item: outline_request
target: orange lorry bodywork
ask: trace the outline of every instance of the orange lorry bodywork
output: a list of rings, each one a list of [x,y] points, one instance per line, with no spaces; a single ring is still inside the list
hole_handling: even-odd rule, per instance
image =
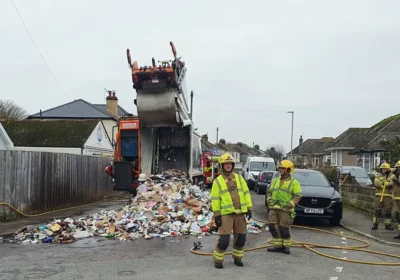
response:
[[[115,165],[121,162],[127,162],[131,163],[132,167],[132,182],[128,189],[131,192],[136,193],[136,189],[138,185],[138,180],[141,170],[141,134],[139,120],[137,117],[130,115],[119,118],[117,127],[119,127],[113,142],[114,150],[113,165],[106,167],[106,173],[110,176],[117,182],[119,178],[115,178],[115,173],[114,171]],[[137,156],[130,156],[124,155],[123,146],[123,139],[129,139],[129,137],[124,138],[124,132],[130,132],[128,131],[136,132],[134,137],[130,137],[133,139],[133,143],[126,142],[125,144],[132,144],[137,147],[133,147],[132,146],[133,150],[137,150]]]

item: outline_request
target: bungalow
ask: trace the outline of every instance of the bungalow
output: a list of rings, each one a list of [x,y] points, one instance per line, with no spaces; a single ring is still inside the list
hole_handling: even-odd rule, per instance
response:
[[[305,162],[308,167],[316,168],[320,168],[326,165],[331,163],[331,157],[329,152],[325,151],[325,148],[329,146],[334,141],[334,137],[324,137],[320,139],[312,139],[311,144],[307,146],[298,154],[302,156],[303,162]]]
[[[349,151],[349,155],[352,155],[358,158],[357,164],[364,167],[368,173],[372,173],[379,164],[381,159],[381,153],[385,151],[381,144],[383,140],[384,141],[389,141],[394,139],[400,136],[400,114],[398,114],[385,119],[379,122],[367,130],[363,136],[365,137],[368,134],[374,137],[366,137],[366,140],[362,142],[362,144],[357,145],[353,150]]]
[[[113,127],[117,125],[117,121],[118,117],[129,113],[118,104],[118,99],[114,91],[108,91],[108,95],[106,98],[106,104],[92,104],[82,99],[79,99],[53,108],[43,111],[42,110],[38,113],[28,116],[27,119],[34,120],[102,120],[102,122],[111,141],[117,132],[118,131],[114,130],[114,135],[112,135]]]
[[[361,145],[367,140],[366,137],[372,137],[372,135],[367,135],[363,134],[369,129],[367,128],[350,128],[338,136],[330,146],[324,149],[326,151],[331,153],[331,165],[356,165],[357,161],[356,155],[349,155],[349,152],[355,149],[359,145]]]

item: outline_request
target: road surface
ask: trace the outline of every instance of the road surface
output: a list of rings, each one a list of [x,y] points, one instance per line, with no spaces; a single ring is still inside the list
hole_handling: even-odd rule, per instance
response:
[[[235,267],[230,256],[226,256],[224,269],[220,270],[214,269],[211,257],[193,255],[189,251],[195,241],[201,241],[204,246],[203,251],[212,252],[217,236],[204,237],[200,239],[189,236],[180,238],[141,240],[123,242],[98,238],[91,238],[66,245],[38,244],[34,245],[0,244],[0,279],[147,279],[151,280],[160,279],[214,279],[292,279],[296,280],[305,279],[327,280],[374,279],[398,279],[400,275],[400,267],[389,267],[354,264],[325,258],[303,248],[293,248],[291,256],[278,253],[269,253],[265,250],[254,251],[245,253],[244,261],[245,266],[241,268]],[[301,229],[293,229],[294,240],[341,246],[344,241],[339,237],[328,236],[324,234]],[[398,260],[352,251],[333,250],[321,249],[322,252],[350,259],[361,259],[369,261],[387,261],[394,262]],[[248,247],[264,245],[270,237],[266,230],[256,235],[248,235]],[[254,215],[260,218],[265,218],[265,210],[263,204],[263,196],[253,193]],[[372,242],[370,249],[396,254],[400,254],[399,247],[392,247]],[[313,222],[312,226],[337,232],[343,232],[347,235],[353,235],[340,227],[330,227],[326,224]],[[359,244],[353,241],[348,241],[348,245]]]

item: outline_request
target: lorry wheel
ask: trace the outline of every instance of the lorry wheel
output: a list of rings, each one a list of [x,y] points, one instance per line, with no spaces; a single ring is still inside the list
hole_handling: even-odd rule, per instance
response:
[[[133,198],[137,196],[137,189],[135,186],[132,190],[132,196]]]

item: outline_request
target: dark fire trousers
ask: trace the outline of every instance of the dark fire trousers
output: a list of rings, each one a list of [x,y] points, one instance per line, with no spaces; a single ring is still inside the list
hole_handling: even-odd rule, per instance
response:
[[[230,236],[233,232],[234,236],[233,247],[232,255],[234,259],[242,259],[244,251],[244,247],[246,242],[246,237],[247,231],[245,214],[231,214],[222,216],[222,225],[219,229],[218,234],[218,238],[216,246],[214,250],[214,262],[222,263],[224,260],[224,254],[228,247],[230,242]]]
[[[292,241],[290,232],[290,228],[293,223],[295,216],[294,212],[285,211],[280,209],[271,209],[269,215],[268,219],[270,223],[269,226],[269,230],[273,238],[272,242],[275,247],[291,247]]]

